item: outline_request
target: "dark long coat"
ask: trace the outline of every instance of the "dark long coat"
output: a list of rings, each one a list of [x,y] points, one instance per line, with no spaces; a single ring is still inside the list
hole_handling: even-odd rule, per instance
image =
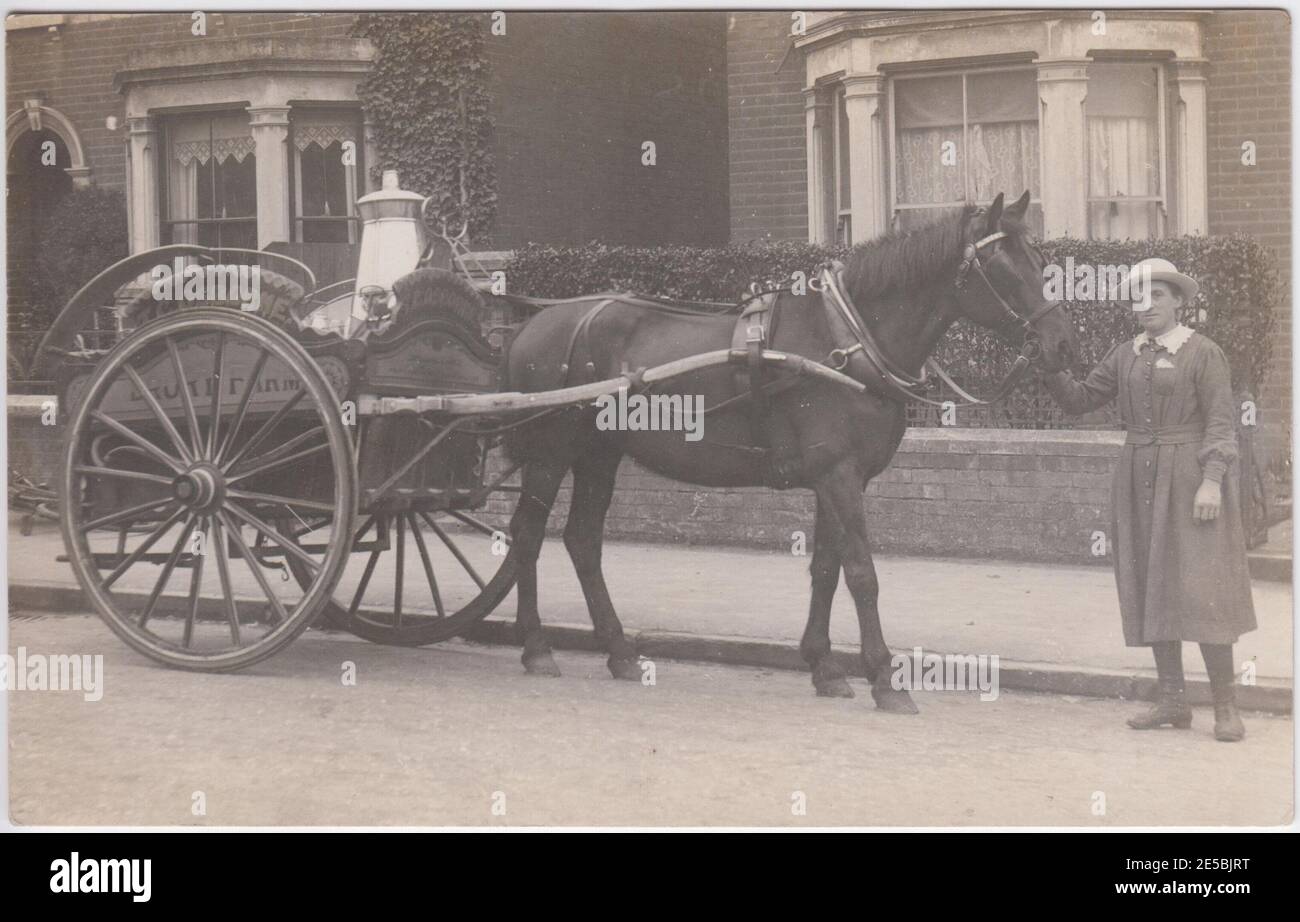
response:
[[[1220,644],[1231,643],[1256,626],[1241,518],[1237,468],[1236,414],[1227,360],[1219,346],[1202,334],[1172,336],[1172,350],[1127,340],[1114,347],[1082,383],[1065,373],[1045,377],[1046,384],[1065,411],[1077,414],[1094,410],[1115,399],[1128,434],[1112,482],[1112,549],[1125,641],[1130,647],[1177,640]],[[1193,518],[1194,497],[1203,479],[1221,481],[1223,502],[1219,517],[1211,522],[1198,522]]]

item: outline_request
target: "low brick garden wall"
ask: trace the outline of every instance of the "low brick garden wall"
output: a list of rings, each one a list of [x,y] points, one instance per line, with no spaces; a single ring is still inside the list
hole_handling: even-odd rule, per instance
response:
[[[864,499],[874,548],[883,553],[974,556],[1081,563],[1105,563],[1091,553],[1093,531],[1109,529],[1109,479],[1124,436],[1116,431],[1100,431],[916,428],[908,430],[891,467],[869,485]],[[805,532],[810,553],[815,501],[808,490],[775,491],[762,488],[706,489],[666,480],[627,460],[620,470],[619,487],[608,515],[607,534],[615,539],[772,548],[791,547],[793,531]],[[60,430],[39,425],[40,398],[9,397],[9,464],[36,481],[56,481],[61,459]],[[567,481],[551,521],[552,531],[562,530],[569,498]]]
[[[1091,554],[1093,531],[1109,529],[1109,483],[1124,435],[1115,431],[1094,431],[909,428],[891,466],[869,485],[864,498],[874,549],[886,553],[974,556],[1080,563],[1106,563]],[[607,521],[607,533],[611,538],[773,548],[791,547],[793,531],[804,531],[811,549],[815,502],[809,490],[776,491],[763,488],[698,488],[665,479],[629,461],[624,461]],[[551,523],[553,531],[561,530],[569,496],[566,482]]]

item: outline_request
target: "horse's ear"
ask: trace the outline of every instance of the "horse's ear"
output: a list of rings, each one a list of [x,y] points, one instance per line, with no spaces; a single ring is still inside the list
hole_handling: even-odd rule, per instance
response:
[[[1023,218],[1030,202],[1030,193],[1027,189],[1018,200],[1006,209],[1005,213],[1010,216],[1017,219]]]
[[[986,222],[985,235],[996,233],[999,229],[1004,203],[1004,193],[999,193],[989,208]]]

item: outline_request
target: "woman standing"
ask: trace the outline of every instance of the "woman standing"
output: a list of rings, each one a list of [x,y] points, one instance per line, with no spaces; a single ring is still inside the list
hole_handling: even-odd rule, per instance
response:
[[[1189,728],[1193,716],[1185,697],[1182,652],[1183,641],[1199,642],[1213,691],[1216,740],[1240,741],[1246,733],[1235,704],[1235,672],[1232,643],[1256,626],[1237,489],[1235,417],[1228,363],[1219,345],[1178,322],[1176,312],[1195,297],[1199,285],[1165,259],[1147,259],[1135,265],[1131,278],[1150,278],[1148,297],[1133,301],[1142,333],[1115,346],[1081,383],[1066,371],[1044,377],[1048,390],[1068,414],[1090,412],[1116,399],[1127,436],[1112,483],[1112,547],[1125,641],[1130,646],[1152,646],[1158,675],[1157,706],[1127,722],[1134,729]]]

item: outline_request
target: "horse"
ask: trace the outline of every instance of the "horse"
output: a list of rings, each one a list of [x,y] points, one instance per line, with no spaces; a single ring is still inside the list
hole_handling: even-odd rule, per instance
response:
[[[845,672],[830,654],[830,608],[842,572],[855,604],[861,633],[861,661],[877,708],[891,713],[918,713],[909,693],[889,682],[892,654],[883,637],[877,604],[879,590],[862,496],[867,483],[889,465],[904,435],[906,391],[876,386],[857,392],[814,376],[752,395],[749,402],[732,366],[694,371],[654,388],[668,395],[703,395],[708,423],[698,441],[686,440],[681,432],[613,430],[596,425],[599,410],[589,404],[546,416],[509,432],[505,450],[522,468],[521,494],[509,527],[518,566],[516,629],[527,673],[559,676],[538,610],[537,560],[560,482],[572,471],[572,500],[563,535],[611,674],[618,679],[641,680],[640,660],[616,613],[601,569],[603,528],[623,456],[669,478],[707,487],[768,485],[812,490],[816,497],[809,612],[800,647],[818,696],[854,697]],[[916,381],[924,362],[953,323],[964,317],[995,332],[1047,372],[1066,368],[1078,352],[1072,325],[1060,305],[1044,298],[1042,256],[1032,243],[1024,219],[1029,192],[1005,209],[1001,193],[988,208],[968,205],[910,233],[887,235],[852,248],[841,273],[847,329],[856,322],[879,351],[872,366],[857,345],[848,348],[838,316],[822,301],[830,292],[786,290],[775,295],[771,348],[840,367],[862,384],[884,364],[902,381]],[[573,383],[575,369],[594,381],[732,345],[737,315],[613,301],[593,310],[590,297],[547,306],[518,330],[503,362],[503,381],[516,391],[542,391]],[[750,401],[766,404],[766,424],[756,428]],[[779,477],[771,460],[781,458]]]

